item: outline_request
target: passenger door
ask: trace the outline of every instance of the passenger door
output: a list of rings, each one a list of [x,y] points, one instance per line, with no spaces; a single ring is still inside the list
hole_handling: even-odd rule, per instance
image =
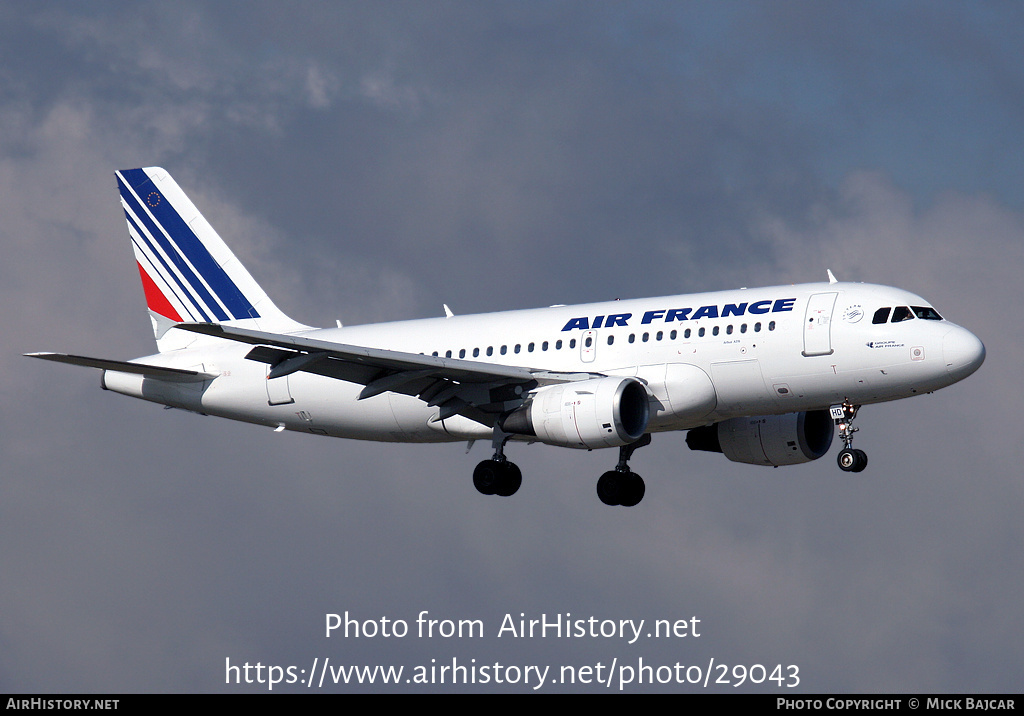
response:
[[[807,356],[829,355],[833,352],[831,341],[831,319],[838,293],[834,292],[813,294],[808,301],[804,323],[804,349],[802,355]]]

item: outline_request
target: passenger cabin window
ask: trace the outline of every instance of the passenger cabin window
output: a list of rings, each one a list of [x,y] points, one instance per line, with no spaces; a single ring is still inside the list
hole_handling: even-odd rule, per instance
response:
[[[914,316],[909,307],[905,306],[898,306],[893,309],[893,312],[891,322],[894,323],[912,319]]]
[[[912,306],[911,309],[918,318],[928,320],[943,320],[941,317],[933,308],[929,307]]]
[[[888,320],[891,309],[891,307],[885,307],[877,310],[874,315],[872,321],[873,324],[885,324]]]

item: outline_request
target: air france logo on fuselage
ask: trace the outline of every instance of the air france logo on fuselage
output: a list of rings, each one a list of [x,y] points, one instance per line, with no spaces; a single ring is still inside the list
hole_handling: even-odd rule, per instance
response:
[[[746,303],[702,306],[696,309],[686,308],[659,309],[646,311],[640,321],[641,326],[657,322],[670,323],[676,321],[698,320],[702,318],[723,318],[731,316],[756,315],[792,311],[797,298],[787,298]],[[633,313],[622,313],[587,317],[581,317],[570,319],[561,330],[566,331],[577,330],[587,330],[620,326],[627,327]]]

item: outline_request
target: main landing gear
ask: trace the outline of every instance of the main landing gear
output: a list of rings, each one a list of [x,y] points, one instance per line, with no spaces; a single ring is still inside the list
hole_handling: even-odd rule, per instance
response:
[[[635,506],[643,499],[645,492],[645,483],[640,476],[629,469],[628,462],[634,451],[649,444],[652,436],[648,433],[633,443],[620,447],[620,457],[616,468],[603,474],[597,482],[597,493],[600,500],[607,505]]]
[[[645,492],[645,483],[640,476],[629,469],[628,462],[634,451],[651,443],[651,434],[644,434],[640,439],[628,445],[620,447],[619,461],[615,469],[604,473],[597,482],[597,493],[600,500],[607,505],[635,506],[643,499]],[[522,473],[518,467],[504,456],[504,446],[511,436],[496,428],[491,442],[495,451],[491,459],[480,462],[474,470],[473,479],[474,485],[479,492],[485,495],[511,496],[517,492],[522,482]]]
[[[838,453],[837,462],[841,470],[848,472],[861,472],[866,468],[868,461],[866,453],[862,450],[852,448],[853,434],[860,430],[852,425],[860,406],[844,402],[840,408],[832,408],[832,414],[839,429],[839,434],[844,443],[844,448]]]
[[[480,462],[474,470],[473,480],[475,488],[481,493],[487,495],[511,496],[517,492],[522,482],[522,475],[518,466],[507,460],[503,452],[505,444],[511,436],[496,428],[492,440],[495,452],[491,459]]]

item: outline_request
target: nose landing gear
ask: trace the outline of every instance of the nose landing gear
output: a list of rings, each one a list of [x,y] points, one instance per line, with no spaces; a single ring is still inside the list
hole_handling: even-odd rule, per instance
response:
[[[840,407],[831,409],[831,415],[839,429],[839,434],[844,443],[844,447],[837,456],[838,467],[845,472],[861,472],[867,467],[868,457],[864,451],[852,448],[853,434],[860,430],[852,424],[861,406],[852,404],[845,401]]]

